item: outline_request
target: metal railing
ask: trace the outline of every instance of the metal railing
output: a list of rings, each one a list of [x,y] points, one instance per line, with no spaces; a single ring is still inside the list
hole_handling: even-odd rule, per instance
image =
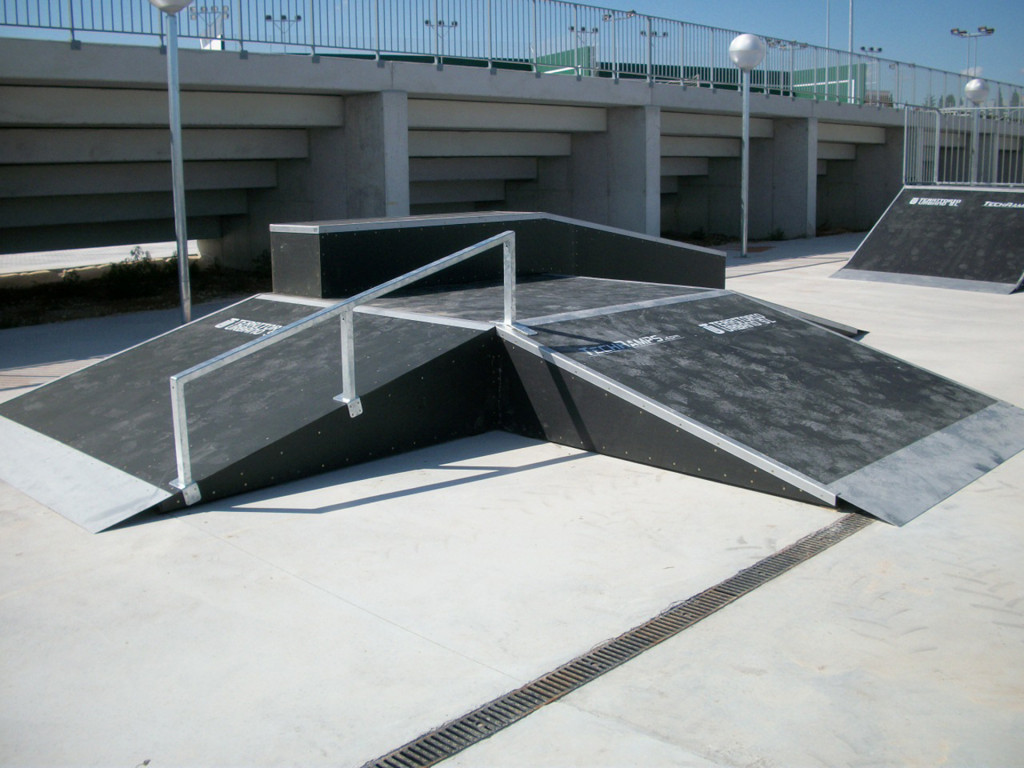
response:
[[[1001,108],[909,109],[905,112],[904,184],[1024,186],[1024,107],[1005,107]]]
[[[350,417],[354,418],[364,412],[356,385],[354,326],[354,310],[360,306],[501,245],[503,252],[503,326],[521,333],[531,334],[531,330],[516,323],[516,295],[515,232],[508,230],[323,309],[303,319],[280,328],[260,338],[231,350],[170,377],[170,389],[173,427],[178,477],[172,484],[183,491],[186,503],[192,505],[200,500],[200,492],[194,480],[190,445],[185,387],[189,383],[336,317],[340,324],[340,335],[342,392],[333,399],[348,407]]]
[[[728,46],[738,31],[559,0],[236,0],[209,6],[199,0],[179,14],[180,34],[194,45],[212,49],[383,58],[410,58],[437,63],[520,68],[544,75],[636,79],[700,87],[739,88],[739,72],[728,58]],[[752,74],[752,89],[794,97],[891,107],[914,105],[941,108],[963,103],[963,88],[972,77],[867,55],[767,37],[768,51],[765,60]],[[145,0],[0,0],[0,26],[10,35],[29,29],[68,32],[74,44],[85,37],[114,43],[120,35],[149,35],[163,40],[164,18]],[[1024,86],[990,81],[992,105],[1024,105]]]

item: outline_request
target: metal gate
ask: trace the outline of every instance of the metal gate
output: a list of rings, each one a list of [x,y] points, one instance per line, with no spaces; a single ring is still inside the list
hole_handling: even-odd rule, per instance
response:
[[[1024,186],[1024,106],[988,108],[906,108],[905,119],[903,185],[936,184],[1002,186]]]

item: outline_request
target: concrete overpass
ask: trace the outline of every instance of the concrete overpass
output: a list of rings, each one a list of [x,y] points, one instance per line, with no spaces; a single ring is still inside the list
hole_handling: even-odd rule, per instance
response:
[[[230,265],[244,265],[269,246],[269,223],[492,209],[540,210],[648,233],[739,232],[740,95],[735,91],[628,80],[551,75],[491,68],[349,58],[182,49],[180,53],[184,158],[190,237],[201,239],[201,249]],[[77,48],[61,42],[7,38],[0,48],[0,253],[173,239],[165,58],[156,47],[87,44]],[[903,123],[902,110],[755,94],[752,98],[750,237],[811,237],[817,227],[869,228],[900,188]]]

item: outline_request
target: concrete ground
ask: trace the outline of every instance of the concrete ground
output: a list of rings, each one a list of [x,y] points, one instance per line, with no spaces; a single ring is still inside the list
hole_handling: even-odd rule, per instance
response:
[[[0,484],[0,764],[7,766],[357,766],[542,674],[838,518],[835,512],[500,433],[492,433],[91,535],[5,484]],[[877,522],[646,653],[449,760],[448,765],[478,768],[566,766],[1024,766],[1024,454],[1019,455],[901,529]],[[770,249],[729,260],[729,288],[869,330],[864,342],[1024,407],[1024,297],[829,279],[860,239],[845,237],[759,245]],[[0,331],[0,397],[10,396],[174,324],[176,311]]]

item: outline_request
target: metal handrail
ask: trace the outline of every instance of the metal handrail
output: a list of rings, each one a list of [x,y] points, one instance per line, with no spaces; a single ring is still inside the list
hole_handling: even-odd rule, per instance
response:
[[[922,184],[945,185],[973,185],[1019,187],[1024,185],[1024,107],[955,107],[943,109],[923,108],[909,109],[905,111],[903,184],[907,185]]]
[[[480,62],[529,68],[539,75],[626,78],[714,87],[739,88],[739,72],[727,57],[728,44],[738,31],[562,0],[351,0],[341,3],[324,0],[266,0],[224,0],[224,5],[194,6],[180,14],[180,35],[208,48],[234,47],[240,52],[307,52],[314,55],[421,56],[438,64]],[[752,89],[799,98],[898,107],[906,105],[945,106],[963,99],[963,88],[973,75],[944,71],[859,53],[768,37],[768,54],[752,76]],[[6,0],[0,6],[0,27],[60,30],[68,32],[74,45],[83,33],[107,42],[117,35],[162,35],[163,14],[142,0]],[[1024,102],[1024,85],[991,81],[993,103],[1014,105]]]
[[[260,338],[242,345],[169,377],[178,478],[170,483],[184,492],[186,503],[190,505],[200,500],[200,492],[193,478],[184,388],[186,384],[328,320],[339,316],[342,371],[342,392],[333,399],[348,407],[350,418],[362,414],[362,404],[357,392],[355,373],[354,309],[360,306],[501,245],[503,250],[503,326],[522,333],[531,333],[528,329],[516,323],[515,232],[510,230],[486,239],[323,309],[303,319],[282,327]]]

